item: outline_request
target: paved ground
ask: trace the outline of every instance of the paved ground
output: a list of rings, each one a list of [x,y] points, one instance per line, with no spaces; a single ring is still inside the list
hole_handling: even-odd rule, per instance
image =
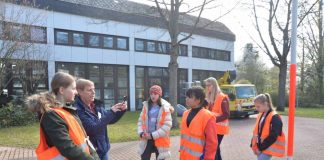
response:
[[[319,119],[303,118],[296,118],[295,129],[296,130],[295,137],[295,153],[294,160],[324,160],[324,120]],[[222,144],[222,154],[224,160],[250,160],[256,159],[249,147],[251,136],[251,132],[255,121],[255,117],[252,117],[248,119],[232,119],[230,123],[231,127],[231,134],[225,137]],[[138,142],[126,142],[124,143],[118,143],[112,144],[112,148],[110,152],[110,156],[112,160],[139,160],[139,156],[136,154]],[[0,147],[0,160],[28,160],[35,159],[35,155],[32,150],[17,148]],[[179,137],[172,137],[172,152],[174,160],[178,159]],[[287,134],[287,117],[283,117],[285,130],[283,131]],[[279,160],[279,158],[274,158],[274,160]]]

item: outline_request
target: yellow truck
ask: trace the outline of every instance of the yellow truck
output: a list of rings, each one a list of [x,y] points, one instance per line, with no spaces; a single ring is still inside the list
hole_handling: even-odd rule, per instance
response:
[[[229,71],[228,71],[224,73],[224,74],[218,81],[219,84],[221,89],[224,93],[228,95],[230,102],[230,111],[231,117],[247,117],[250,115],[256,114],[258,113],[254,105],[253,100],[257,94],[255,85],[251,84],[231,84],[230,75]]]

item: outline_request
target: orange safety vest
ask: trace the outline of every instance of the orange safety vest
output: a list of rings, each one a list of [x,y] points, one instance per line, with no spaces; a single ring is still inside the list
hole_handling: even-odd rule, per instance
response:
[[[86,141],[86,134],[82,127],[79,124],[75,118],[67,111],[62,108],[53,108],[52,110],[54,111],[64,120],[68,127],[69,135],[71,139],[76,145],[81,147],[86,153],[90,154],[90,151],[88,145]],[[40,128],[40,143],[36,149],[36,153],[38,160],[65,160],[68,158],[63,157],[59,151],[55,146],[51,147],[50,148],[46,142],[46,140],[44,132],[42,128]]]
[[[277,138],[277,139],[274,144],[273,144],[268,148],[265,150],[261,152],[263,153],[269,155],[280,157],[281,157],[285,156],[285,136],[283,132]],[[273,112],[270,112],[266,118],[265,118],[261,136],[260,139],[262,141],[268,137],[269,135],[271,125],[271,121],[273,116],[277,114],[276,113],[272,111]],[[259,114],[256,121],[255,127],[253,132],[252,145],[252,150],[256,151],[259,148],[257,147],[258,137],[259,123],[262,116],[262,113],[259,113]]]
[[[186,123],[188,115],[191,110],[185,111],[183,114],[181,128],[181,132],[180,153],[180,159],[183,160],[200,160],[200,158],[203,154],[204,153],[205,141],[205,129],[209,120],[212,118],[215,120],[215,116],[211,112],[206,109],[201,109],[193,119],[188,128]]]
[[[161,137],[154,140],[154,143],[157,148],[159,152],[160,153],[168,148],[170,148],[170,138],[166,137]],[[146,118],[147,112],[147,107],[144,107],[143,109],[143,113],[141,118],[143,123],[142,122],[142,127],[143,131],[148,132],[147,125],[148,127],[148,122]],[[164,125],[165,119],[168,113],[169,112],[163,111],[161,115],[160,122],[159,120],[159,125],[162,126]]]
[[[228,97],[227,95],[223,93],[218,93],[220,94],[217,94],[214,104],[214,105],[211,111],[215,114],[216,117],[221,115],[223,114],[221,106],[223,99],[226,98],[228,99]],[[218,134],[222,135],[226,135],[229,134],[229,121],[227,118],[226,120],[219,122],[216,123],[216,127]]]

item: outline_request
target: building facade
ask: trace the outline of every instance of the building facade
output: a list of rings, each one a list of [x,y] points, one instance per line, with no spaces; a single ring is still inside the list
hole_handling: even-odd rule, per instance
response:
[[[122,102],[123,96],[127,95],[131,112],[142,108],[142,103],[148,96],[148,90],[151,85],[158,84],[162,86],[164,96],[167,100],[169,96],[168,86],[169,80],[168,64],[170,59],[169,51],[170,47],[170,38],[166,29],[159,27],[157,17],[130,13],[139,7],[150,8],[149,6],[123,0],[96,0],[92,1],[84,0],[77,1],[69,0],[36,0],[37,8],[32,8],[10,3],[3,4],[12,9],[21,7],[33,11],[33,14],[40,14],[45,17],[40,23],[36,22],[35,29],[30,29],[30,35],[37,34],[40,38],[39,45],[47,45],[49,55],[44,61],[46,67],[36,73],[46,74],[41,86],[45,89],[49,89],[49,84],[54,74],[59,71],[66,72],[78,77],[90,79],[95,83],[96,91],[96,98],[102,100],[108,108],[118,102]],[[234,70],[234,49],[235,35],[223,24],[214,22],[213,26],[209,28],[198,29],[193,36],[180,45],[178,61],[179,66],[178,75],[178,91],[179,103],[184,104],[185,94],[185,82],[200,81],[210,76],[218,78],[227,70]],[[18,94],[21,89],[18,81],[13,81],[11,87],[13,94]],[[190,25],[181,24],[181,30],[184,35],[190,30]],[[193,20],[194,16],[186,16],[184,20]],[[0,27],[4,28],[8,22],[3,22]]]

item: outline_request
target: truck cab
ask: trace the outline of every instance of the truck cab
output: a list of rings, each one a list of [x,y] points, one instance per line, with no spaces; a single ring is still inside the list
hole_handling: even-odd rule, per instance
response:
[[[257,94],[255,85],[251,84],[223,84],[225,85],[220,85],[220,87],[223,92],[224,93],[228,95],[230,103],[229,102],[230,108],[230,113],[231,117],[243,117],[241,116],[247,117],[250,115],[256,114],[258,113],[253,102],[253,100]]]

